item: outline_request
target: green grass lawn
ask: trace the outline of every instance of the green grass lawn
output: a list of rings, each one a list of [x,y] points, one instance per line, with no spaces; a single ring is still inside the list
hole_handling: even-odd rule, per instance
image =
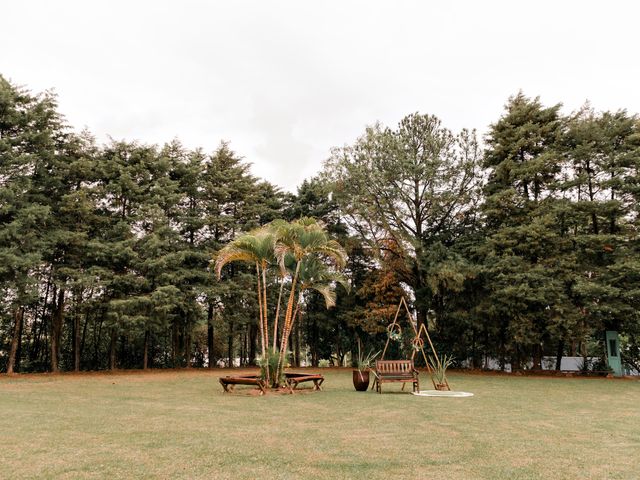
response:
[[[260,397],[248,395],[249,387],[238,387],[238,393],[224,395],[217,379],[224,371],[181,371],[76,375],[0,377],[0,478],[131,478],[292,479],[399,478],[428,479],[640,479],[640,382],[629,380],[518,377],[454,374],[449,378],[453,389],[476,393],[472,398],[423,398],[400,392],[399,385],[385,385],[388,394],[354,392],[350,370],[325,370],[325,391]],[[422,373],[423,388],[427,388],[427,375]]]

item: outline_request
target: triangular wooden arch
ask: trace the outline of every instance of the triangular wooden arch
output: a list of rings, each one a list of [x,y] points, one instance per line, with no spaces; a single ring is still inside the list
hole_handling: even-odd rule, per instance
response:
[[[434,388],[437,388],[432,369],[424,350],[424,341],[422,338],[423,333],[427,339],[437,365],[441,368],[441,363],[430,337],[427,329],[425,325],[421,324],[419,328],[416,328],[417,322],[410,310],[406,301],[405,297],[401,297],[400,301],[393,320],[387,327],[387,340],[380,359],[383,360],[391,339],[391,335],[394,331],[401,332],[401,328],[397,321],[403,305],[408,316],[408,322],[411,326],[415,335],[412,344],[414,348],[411,357],[413,361],[418,350],[422,351],[421,352],[431,379]],[[451,390],[445,377],[445,383],[448,390]]]

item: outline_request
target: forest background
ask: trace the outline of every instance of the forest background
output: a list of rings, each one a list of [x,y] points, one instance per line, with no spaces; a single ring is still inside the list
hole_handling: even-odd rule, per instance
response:
[[[621,332],[623,362],[637,370],[640,362],[640,243],[638,238],[640,183],[640,119],[625,110],[596,112],[587,104],[570,114],[521,92],[508,99],[503,113],[481,138],[474,130],[450,131],[433,115],[410,113],[393,128],[374,123],[350,144],[329,151],[322,171],[289,194],[250,174],[250,165],[224,141],[214,152],[185,148],[176,138],[161,146],[115,140],[100,146],[89,131],[75,132],[66,124],[51,93],[36,94],[0,79],[0,372],[217,366],[255,364],[259,334],[256,277],[250,266],[228,264],[217,281],[210,262],[234,237],[279,219],[317,218],[349,254],[344,272],[351,288],[336,285],[336,306],[328,310],[320,293],[308,289],[300,298],[299,316],[291,334],[291,363],[318,365],[323,358],[339,365],[352,358],[359,338],[369,349],[385,344],[389,322],[402,295],[408,298],[419,322],[427,324],[438,350],[454,356],[459,364],[481,369],[493,358],[500,367],[541,369],[544,356],[553,356],[559,369],[561,356],[604,357],[604,331]],[[276,309],[278,289],[269,287],[268,305]],[[398,343],[393,354],[401,356],[410,339]],[[275,272],[266,279],[271,287],[279,282]]]

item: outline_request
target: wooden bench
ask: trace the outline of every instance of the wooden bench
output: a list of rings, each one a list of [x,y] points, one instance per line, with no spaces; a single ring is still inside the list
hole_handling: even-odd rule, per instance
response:
[[[377,392],[382,394],[382,383],[391,382],[402,382],[404,390],[404,384],[408,382],[412,383],[414,392],[419,390],[419,384],[418,371],[414,368],[414,364],[413,360],[379,360],[375,362],[374,377],[374,386]]]
[[[307,382],[313,382],[313,390],[321,391],[322,389],[321,385],[324,381],[323,375],[319,374],[295,373],[285,373],[285,381],[291,393],[295,390],[300,383]]]
[[[226,376],[219,379],[219,381],[223,388],[225,393],[231,393],[236,385],[253,385],[257,386],[260,390],[260,395],[264,395],[266,392],[266,382],[256,375],[243,375],[239,376]]]

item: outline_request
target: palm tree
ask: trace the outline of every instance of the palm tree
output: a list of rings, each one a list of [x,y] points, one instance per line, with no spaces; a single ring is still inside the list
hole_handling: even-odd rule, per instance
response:
[[[269,342],[267,299],[266,290],[268,269],[274,265],[278,265],[281,278],[279,295],[274,324],[274,351],[278,330],[278,322],[283,289],[287,275],[291,278],[289,294],[282,331],[275,379],[269,380],[269,368],[266,369],[267,382],[277,384],[282,373],[285,354],[294,321],[304,291],[313,289],[321,293],[325,299],[328,308],[335,305],[335,293],[334,289],[336,282],[346,285],[345,279],[335,270],[343,267],[346,262],[346,252],[340,244],[329,237],[323,224],[311,218],[303,218],[292,222],[277,220],[261,228],[239,237],[220,250],[215,259],[215,269],[218,279],[225,264],[235,261],[247,262],[255,265],[258,284],[258,296],[262,357],[266,358]],[[297,299],[295,292],[299,290]]]
[[[248,262],[255,265],[257,279],[261,348],[263,359],[266,355],[269,342],[266,285],[266,272],[271,264],[275,264],[274,250],[276,240],[272,226],[265,226],[235,239],[219,251],[215,259],[215,271],[219,280],[222,268],[227,264],[234,261]],[[267,378],[269,373],[267,368]]]
[[[338,268],[344,267],[347,256],[345,251],[339,243],[331,239],[323,225],[314,219],[305,217],[288,224],[281,224],[277,230],[275,248],[274,252],[282,270],[286,270],[287,259],[292,263],[293,270],[288,302],[284,320],[283,331],[280,347],[278,366],[276,372],[277,380],[282,373],[288,340],[294,320],[294,305],[296,301],[295,293],[303,261],[308,258],[315,258],[323,263],[332,265]],[[328,284],[321,288],[325,295],[325,299],[329,298],[328,306],[330,302]]]

